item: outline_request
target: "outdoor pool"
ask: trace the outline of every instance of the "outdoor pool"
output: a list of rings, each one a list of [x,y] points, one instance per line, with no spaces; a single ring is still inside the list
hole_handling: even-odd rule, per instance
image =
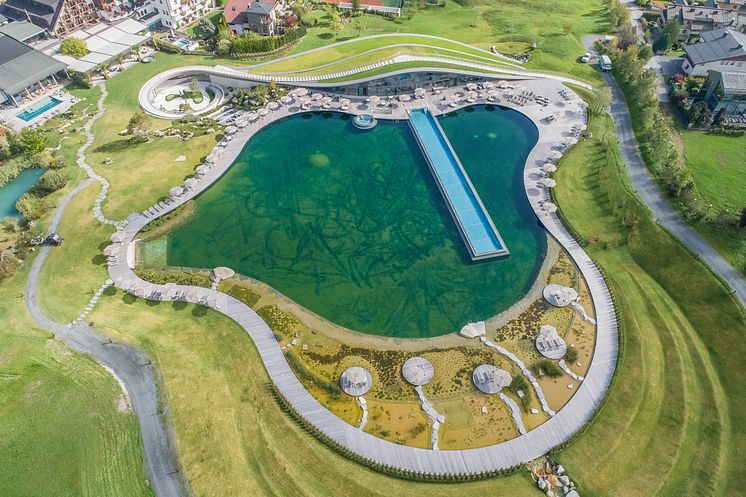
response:
[[[16,116],[25,121],[30,121],[61,103],[61,101],[53,97],[45,97],[45,98],[26,108]]]
[[[466,322],[485,319],[507,309],[529,291],[546,253],[546,237],[526,199],[522,182],[524,161],[539,136],[531,121],[516,111],[482,105],[440,117],[440,123],[510,251],[510,257],[473,263],[407,122],[380,121],[371,131],[356,130],[349,116],[332,113],[308,113],[283,119],[261,130],[245,146],[234,166],[213,186],[197,198],[194,217],[167,236],[167,240],[154,240],[151,244],[165,246],[168,265],[210,268],[225,266],[265,282],[308,309],[340,325],[365,333],[401,337],[430,337],[459,330]]]
[[[7,217],[19,217],[20,213],[16,209],[15,205],[19,198],[27,191],[34,186],[45,169],[36,168],[24,170],[12,181],[0,188],[0,218]]]

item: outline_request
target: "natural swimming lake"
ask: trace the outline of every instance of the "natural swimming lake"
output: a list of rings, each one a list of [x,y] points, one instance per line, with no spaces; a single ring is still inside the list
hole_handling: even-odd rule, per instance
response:
[[[510,307],[529,290],[545,256],[546,237],[526,199],[523,187],[523,165],[538,136],[535,126],[519,112],[491,106],[481,106],[463,110],[438,119],[511,253],[505,258],[473,263],[407,123],[382,121],[372,130],[356,130],[348,116],[332,113],[308,113],[283,119],[258,132],[247,144],[231,170],[197,199],[194,217],[166,237],[168,265],[210,268],[223,265],[266,283],[312,311],[340,325],[369,334],[402,337],[431,337],[455,331],[468,322],[485,319]]]
[[[7,217],[19,217],[20,213],[16,209],[15,205],[19,198],[35,184],[43,173],[45,169],[37,168],[22,170],[16,178],[4,186],[0,188],[0,218]]]

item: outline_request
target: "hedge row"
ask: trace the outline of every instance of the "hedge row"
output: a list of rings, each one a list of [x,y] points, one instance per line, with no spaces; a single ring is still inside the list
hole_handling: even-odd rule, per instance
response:
[[[288,29],[282,35],[272,36],[262,36],[238,37],[231,39],[231,44],[230,51],[231,55],[236,55],[253,54],[274,51],[296,41],[304,36],[307,31],[303,25]]]

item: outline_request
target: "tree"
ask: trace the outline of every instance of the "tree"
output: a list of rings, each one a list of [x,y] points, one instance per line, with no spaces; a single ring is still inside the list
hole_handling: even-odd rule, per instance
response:
[[[352,5],[353,11],[357,11],[360,10],[360,6],[361,6],[360,0],[352,0]]]
[[[652,45],[653,51],[656,53],[664,53],[670,48],[671,42],[669,37],[664,32],[658,38]]]
[[[652,58],[653,54],[653,50],[651,46],[650,45],[646,45],[640,49],[638,53],[638,58],[643,61],[646,62]]]
[[[190,83],[190,89],[192,93],[197,93],[199,90],[199,83],[197,79],[198,78],[192,78],[192,79]]]
[[[626,50],[630,47],[635,46],[638,42],[639,38],[635,30],[631,24],[626,24],[621,27],[618,33],[617,40],[617,47],[622,50]]]
[[[701,101],[697,101],[692,105],[687,113],[687,117],[690,123],[696,126],[698,126],[708,118],[709,110],[705,102]]]
[[[746,207],[744,207],[741,212],[741,214],[739,222],[739,227],[746,227]]]
[[[226,38],[221,38],[216,45],[215,52],[219,55],[225,55],[229,53],[231,49],[232,43],[230,39]]]
[[[30,154],[31,155],[40,153],[44,151],[46,147],[46,137],[37,129],[27,128],[18,133],[8,133],[7,138],[10,155]]]
[[[675,41],[678,37],[680,33],[680,26],[675,19],[669,19],[665,24],[662,29],[663,33],[668,36],[668,37],[671,42]]]
[[[128,134],[137,140],[148,141],[150,137],[150,133],[152,130],[152,123],[149,117],[142,113],[136,112],[129,120],[127,127]]]
[[[63,55],[67,55],[78,59],[88,54],[89,50],[85,41],[77,38],[71,37],[63,39],[63,40],[60,46],[60,51]]]

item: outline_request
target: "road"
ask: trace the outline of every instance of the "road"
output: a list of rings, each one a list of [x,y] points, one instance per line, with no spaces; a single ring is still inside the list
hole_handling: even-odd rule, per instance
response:
[[[191,494],[182,484],[181,478],[172,458],[172,452],[169,446],[170,434],[164,426],[159,406],[156,383],[153,368],[146,356],[133,346],[111,341],[85,323],[80,323],[72,327],[50,320],[39,307],[37,293],[39,274],[48,255],[55,247],[43,246],[34,261],[27,281],[25,299],[30,314],[36,323],[53,333],[56,338],[62,340],[71,350],[92,356],[97,362],[110,368],[125,385],[134,412],[138,420],[143,443],[144,459],[149,482],[158,497],[184,497]],[[71,199],[83,189],[93,183],[93,179],[88,179],[66,195],[56,210],[47,233],[55,232],[65,209]]]
[[[603,73],[604,82],[612,89],[612,103],[610,109],[610,114],[615,124],[615,129],[619,142],[620,151],[632,184],[642,199],[651,210],[653,218],[699,257],[701,261],[705,264],[730,287],[734,295],[744,308],[746,308],[746,278],[726,260],[693,228],[683,219],[671,204],[650,174],[642,159],[637,141],[632,128],[630,115],[623,93],[610,73]],[[594,41],[600,36],[588,36],[582,40],[588,52],[595,53],[592,46]]]

